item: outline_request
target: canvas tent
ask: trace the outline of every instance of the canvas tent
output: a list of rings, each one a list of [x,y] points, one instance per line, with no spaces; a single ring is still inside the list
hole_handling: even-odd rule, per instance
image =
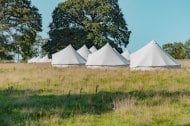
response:
[[[30,59],[26,62],[29,63],[33,63],[33,62],[35,58],[36,57],[34,57]]]
[[[55,66],[62,67],[66,67],[79,65],[83,65],[87,62],[86,61],[81,55],[76,52],[74,48],[70,45],[67,46],[67,47],[58,52],[53,54],[52,57],[52,65]]]
[[[94,46],[93,46],[88,50],[92,51],[90,52],[93,53],[97,51],[96,47]]]
[[[114,47],[113,50],[113,51],[119,55],[120,55],[126,59],[126,58],[119,53]],[[129,64],[129,63],[128,62],[128,64]]]
[[[86,61],[88,56],[91,52],[90,51],[86,46],[87,45],[84,45],[79,49],[77,51]]]
[[[121,55],[127,59],[129,62],[130,60],[130,54],[128,50],[126,50],[126,51],[121,54]]]
[[[153,40],[145,46],[139,50],[135,52],[130,55],[130,68],[133,69],[147,70],[156,69],[176,68],[177,68],[181,67],[180,63],[179,63],[172,57],[168,54]]]
[[[113,51],[115,51],[115,52],[120,54],[114,47],[113,49],[112,47]]]
[[[38,57],[34,57],[28,60],[27,62],[30,63],[39,63],[41,58],[39,55]]]
[[[52,60],[48,58],[48,55],[47,55],[43,57],[38,61],[41,63],[50,63],[51,61]]]
[[[109,67],[122,66],[126,66],[128,65],[128,61],[125,58],[115,51],[114,51],[112,47],[107,43],[107,44],[97,51],[89,55],[88,58],[86,65],[88,67],[94,68],[95,67]]]

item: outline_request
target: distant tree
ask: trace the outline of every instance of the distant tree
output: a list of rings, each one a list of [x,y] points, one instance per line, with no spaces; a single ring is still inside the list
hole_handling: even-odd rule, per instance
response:
[[[13,52],[20,54],[21,54],[22,57],[24,61],[25,60],[33,55],[32,45],[33,47],[37,33],[37,32],[41,31],[41,16],[38,12],[38,9],[35,7],[31,5],[31,1],[29,0],[0,0],[0,30],[4,33],[9,37],[9,41],[8,42],[12,44],[11,47],[13,47]]]
[[[169,54],[175,58],[178,59],[184,59],[186,56],[186,50],[184,44],[180,42],[177,43],[177,42],[173,43],[168,43],[163,45],[163,49]]]
[[[190,39],[188,40],[184,43],[185,51],[185,57],[186,59],[190,59]]]
[[[173,47],[173,43],[168,43],[163,45],[162,44],[162,48],[169,54],[173,56],[173,52],[174,48]]]
[[[50,40],[42,47],[51,54],[63,48],[69,44],[72,44],[76,48],[78,48],[85,44],[88,46],[94,45],[98,47],[102,47],[105,43],[109,42],[114,47],[121,52],[122,51],[121,46],[125,46],[126,47],[129,42],[130,31],[128,31],[127,25],[124,19],[120,8],[119,7],[118,0],[67,0],[60,4],[53,12],[53,20],[50,26],[50,32],[49,30]]]
[[[38,55],[44,56],[48,53],[41,47],[46,44],[49,39],[45,38],[41,38],[43,37],[39,35],[37,35],[36,40],[36,42],[34,46],[33,47],[33,51],[34,49],[36,53],[36,57]]]
[[[9,52],[11,52],[11,48],[12,48],[11,44],[8,43],[6,39],[6,35],[5,37],[2,33],[0,36],[0,60],[4,60],[7,59],[11,60],[12,58],[12,54]]]

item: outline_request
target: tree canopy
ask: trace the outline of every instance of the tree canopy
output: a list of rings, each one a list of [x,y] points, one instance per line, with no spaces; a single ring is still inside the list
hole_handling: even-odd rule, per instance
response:
[[[167,43],[162,46],[162,47],[166,52],[172,56],[177,59],[189,59],[190,57],[190,38],[189,40],[183,43],[181,42]]]
[[[1,45],[6,53],[7,49],[6,47],[5,49],[3,45],[7,45],[8,44],[11,49],[12,52],[17,53],[22,55],[23,60],[26,60],[27,58],[32,56],[34,52],[33,53],[32,46],[34,45],[37,33],[37,32],[41,31],[41,25],[42,27],[41,20],[41,16],[38,12],[38,9],[34,6],[32,6],[30,0],[1,0],[0,3],[0,31],[2,32],[1,37],[4,38],[6,35],[6,39],[2,39],[0,47]]]
[[[164,45],[163,44],[163,49],[172,56],[177,59],[183,59],[185,55],[185,51],[184,48],[185,50],[183,43],[179,42],[177,43],[168,43]]]
[[[79,48],[85,43],[88,47],[94,45],[99,48],[108,42],[119,51],[121,52],[121,45],[126,47],[129,42],[130,31],[128,31],[127,25],[124,19],[120,8],[119,7],[118,0],[67,0],[64,2],[59,4],[55,9],[52,16],[53,20],[49,27],[50,27],[49,36],[50,34],[50,40],[42,47],[51,54],[63,48],[69,44],[72,44],[75,48]]]
[[[10,53],[11,51],[11,45],[7,43],[6,36],[0,35],[0,60],[7,59],[12,59],[12,54]]]

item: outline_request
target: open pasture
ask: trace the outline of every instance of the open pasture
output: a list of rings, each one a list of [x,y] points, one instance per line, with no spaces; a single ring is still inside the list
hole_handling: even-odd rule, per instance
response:
[[[0,125],[20,126],[25,125],[38,126],[54,126],[58,125],[71,126],[123,126],[147,126],[151,125],[160,126],[168,126],[172,125],[179,126],[186,126],[190,125],[190,60],[182,60],[182,69],[154,71],[131,71],[127,68],[109,69],[98,69],[74,68],[55,68],[48,64],[0,64]]]

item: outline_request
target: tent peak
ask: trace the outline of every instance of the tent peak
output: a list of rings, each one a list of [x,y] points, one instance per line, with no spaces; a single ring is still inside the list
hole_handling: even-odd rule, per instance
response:
[[[92,52],[90,53],[93,53],[97,51],[97,49],[94,45],[88,50]]]
[[[87,49],[87,46],[85,44],[81,47],[86,47]]]
[[[154,40],[151,40],[150,43],[152,44],[156,44],[158,43]]]
[[[92,52],[85,46],[87,45],[84,45],[79,49],[76,51],[85,59],[87,59],[88,55]]]
[[[104,45],[109,46],[110,46],[110,44],[108,42]]]

